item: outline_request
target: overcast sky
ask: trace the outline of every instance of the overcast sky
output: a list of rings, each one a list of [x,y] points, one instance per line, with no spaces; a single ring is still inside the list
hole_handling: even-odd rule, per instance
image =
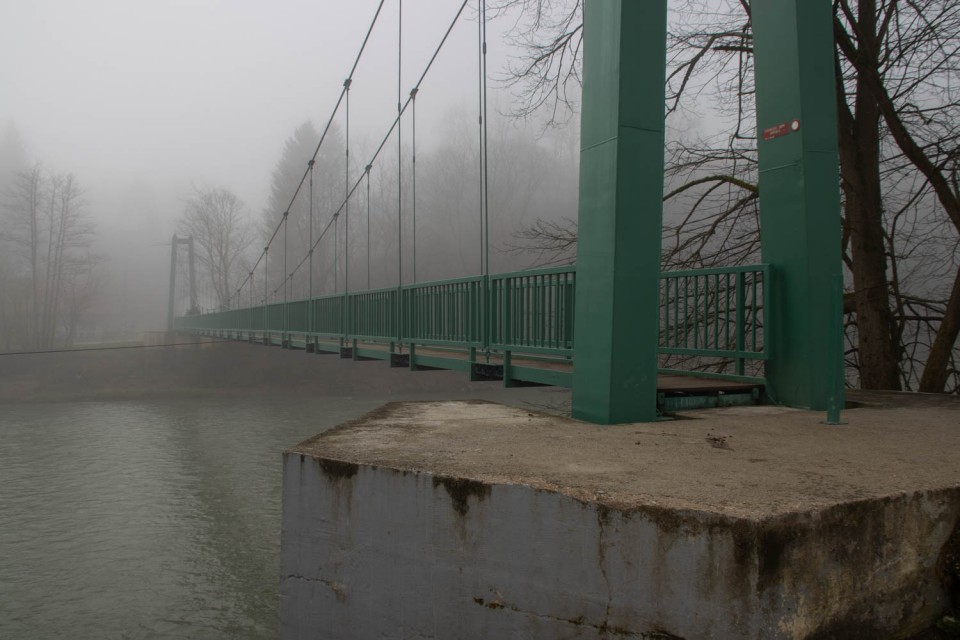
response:
[[[57,170],[72,170],[89,188],[99,188],[103,182],[146,181],[159,187],[188,182],[222,184],[235,188],[251,207],[259,208],[283,143],[299,123],[312,118],[319,127],[331,110],[378,2],[374,0],[327,1],[263,0],[83,0],[3,1],[0,16],[0,122],[14,121],[23,134],[31,154]],[[392,120],[396,101],[397,1],[387,1],[369,48],[357,73],[352,96],[352,126],[372,139]],[[455,102],[471,105],[476,93],[476,24],[465,20],[458,28],[420,96],[418,117],[430,119]],[[458,6],[448,0],[406,0],[403,93],[407,93]],[[491,66],[494,70],[503,58],[502,47]]]
[[[290,134],[308,118],[320,129],[330,114],[379,0],[0,0],[0,127],[12,121],[22,134],[30,159],[42,161],[50,171],[74,173],[84,187],[111,265],[112,291],[164,288],[166,251],[157,245],[168,241],[192,185],[225,186],[238,194],[255,216],[263,210],[272,171]],[[351,129],[355,149],[378,142],[395,115],[397,94],[397,0],[387,0],[355,78],[351,96]],[[472,1],[418,96],[418,144],[430,145],[430,122],[457,108],[475,112],[477,96],[477,33]],[[445,0],[404,0],[403,93],[406,97],[460,4]],[[489,69],[493,77],[502,69],[507,57],[495,24],[491,26]]]

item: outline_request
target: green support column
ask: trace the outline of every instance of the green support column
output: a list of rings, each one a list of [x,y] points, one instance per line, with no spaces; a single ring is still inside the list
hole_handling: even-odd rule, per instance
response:
[[[656,403],[659,289],[664,161],[664,92],[667,0],[586,0],[584,7],[584,50],[576,320],[575,364],[573,394],[573,417],[601,424],[648,421],[657,419]]]
[[[772,266],[771,357],[766,366],[767,392],[776,403],[819,410],[838,409],[843,404],[841,243],[832,4],[830,0],[756,0],[752,3],[759,140],[761,230],[763,261]]]

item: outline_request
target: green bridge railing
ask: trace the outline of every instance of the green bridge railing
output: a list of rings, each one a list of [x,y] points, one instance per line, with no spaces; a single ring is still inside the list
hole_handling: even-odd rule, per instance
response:
[[[470,370],[471,364],[499,359],[505,381],[521,380],[571,386],[575,337],[576,269],[572,266],[412,284],[401,287],[346,293],[176,318],[176,329],[214,336],[263,341],[318,350],[351,349],[354,357],[393,358],[407,348],[410,365]],[[759,365],[769,357],[765,330],[768,326],[769,267],[762,265],[669,272],[661,274],[659,350],[666,372],[762,382]],[[467,350],[467,359],[434,354]],[[419,347],[428,348],[433,355],[415,353]],[[387,350],[369,347],[376,344],[389,345]],[[515,354],[528,364],[516,365]]]
[[[770,327],[769,315],[770,271],[768,265],[759,265],[667,272],[660,275],[660,332],[659,353],[668,359],[685,364],[687,368],[663,368],[664,373],[689,373],[692,368],[700,376],[763,382],[759,375],[747,376],[746,365],[751,361],[754,375],[760,373],[760,363],[769,359],[768,342],[765,338],[765,329]],[[733,366],[733,373],[723,372],[722,367],[730,362]]]

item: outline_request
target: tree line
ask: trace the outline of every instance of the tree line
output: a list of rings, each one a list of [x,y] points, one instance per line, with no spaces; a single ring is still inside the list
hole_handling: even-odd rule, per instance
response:
[[[380,156],[367,173],[368,144],[361,142],[351,149],[348,184],[343,132],[333,124],[312,166],[312,190],[309,179],[290,203],[321,136],[311,121],[298,126],[284,144],[272,177],[267,203],[257,217],[225,187],[199,187],[188,197],[177,233],[194,237],[200,276],[213,299],[204,309],[224,308],[304,298],[309,296],[397,286],[401,270],[404,284],[480,274],[481,238],[479,152],[476,121],[460,109],[452,109],[440,126],[439,142],[417,152],[415,173],[412,148],[406,145],[399,157],[395,147]],[[575,215],[577,158],[565,141],[539,138],[506,118],[495,118],[490,130],[490,260],[492,272],[530,267],[534,261],[528,252],[515,248],[517,233],[540,217]],[[271,237],[266,261],[259,262],[250,287],[248,276]],[[345,208],[346,192],[360,181]],[[398,182],[398,162],[403,164]]]
[[[95,302],[101,283],[100,265],[103,258],[94,252],[92,247],[96,232],[81,185],[73,173],[49,171],[41,162],[29,163],[17,130],[11,124],[0,142],[0,196],[2,200],[2,230],[0,234],[0,337],[4,350],[47,349],[72,346],[77,338],[83,316]]]

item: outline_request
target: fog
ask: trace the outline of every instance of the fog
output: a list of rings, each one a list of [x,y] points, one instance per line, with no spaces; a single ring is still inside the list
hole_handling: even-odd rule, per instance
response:
[[[97,310],[110,316],[104,323],[140,330],[162,328],[165,319],[170,237],[194,187],[221,187],[232,191],[242,200],[251,219],[260,220],[269,195],[271,175],[296,127],[309,120],[321,130],[333,107],[378,3],[373,0],[345,2],[171,0],[159,3],[101,0],[79,3],[50,0],[3,3],[0,15],[0,127],[22,141],[24,166],[39,162],[47,172],[74,174],[84,192],[85,209],[96,225],[94,247],[104,258]],[[417,144],[424,150],[443,142],[450,121],[460,121],[475,133],[477,101],[477,22],[469,7],[419,92]],[[397,2],[386,2],[350,91],[351,144],[356,154],[374,148],[395,116],[397,95]],[[411,0],[404,3],[403,94],[405,99],[458,7],[438,0]],[[496,81],[510,54],[499,35],[509,21],[491,22],[488,65],[491,78],[491,112],[509,111],[509,96]],[[536,135],[538,124],[525,124]],[[336,125],[344,127],[342,111]]]

